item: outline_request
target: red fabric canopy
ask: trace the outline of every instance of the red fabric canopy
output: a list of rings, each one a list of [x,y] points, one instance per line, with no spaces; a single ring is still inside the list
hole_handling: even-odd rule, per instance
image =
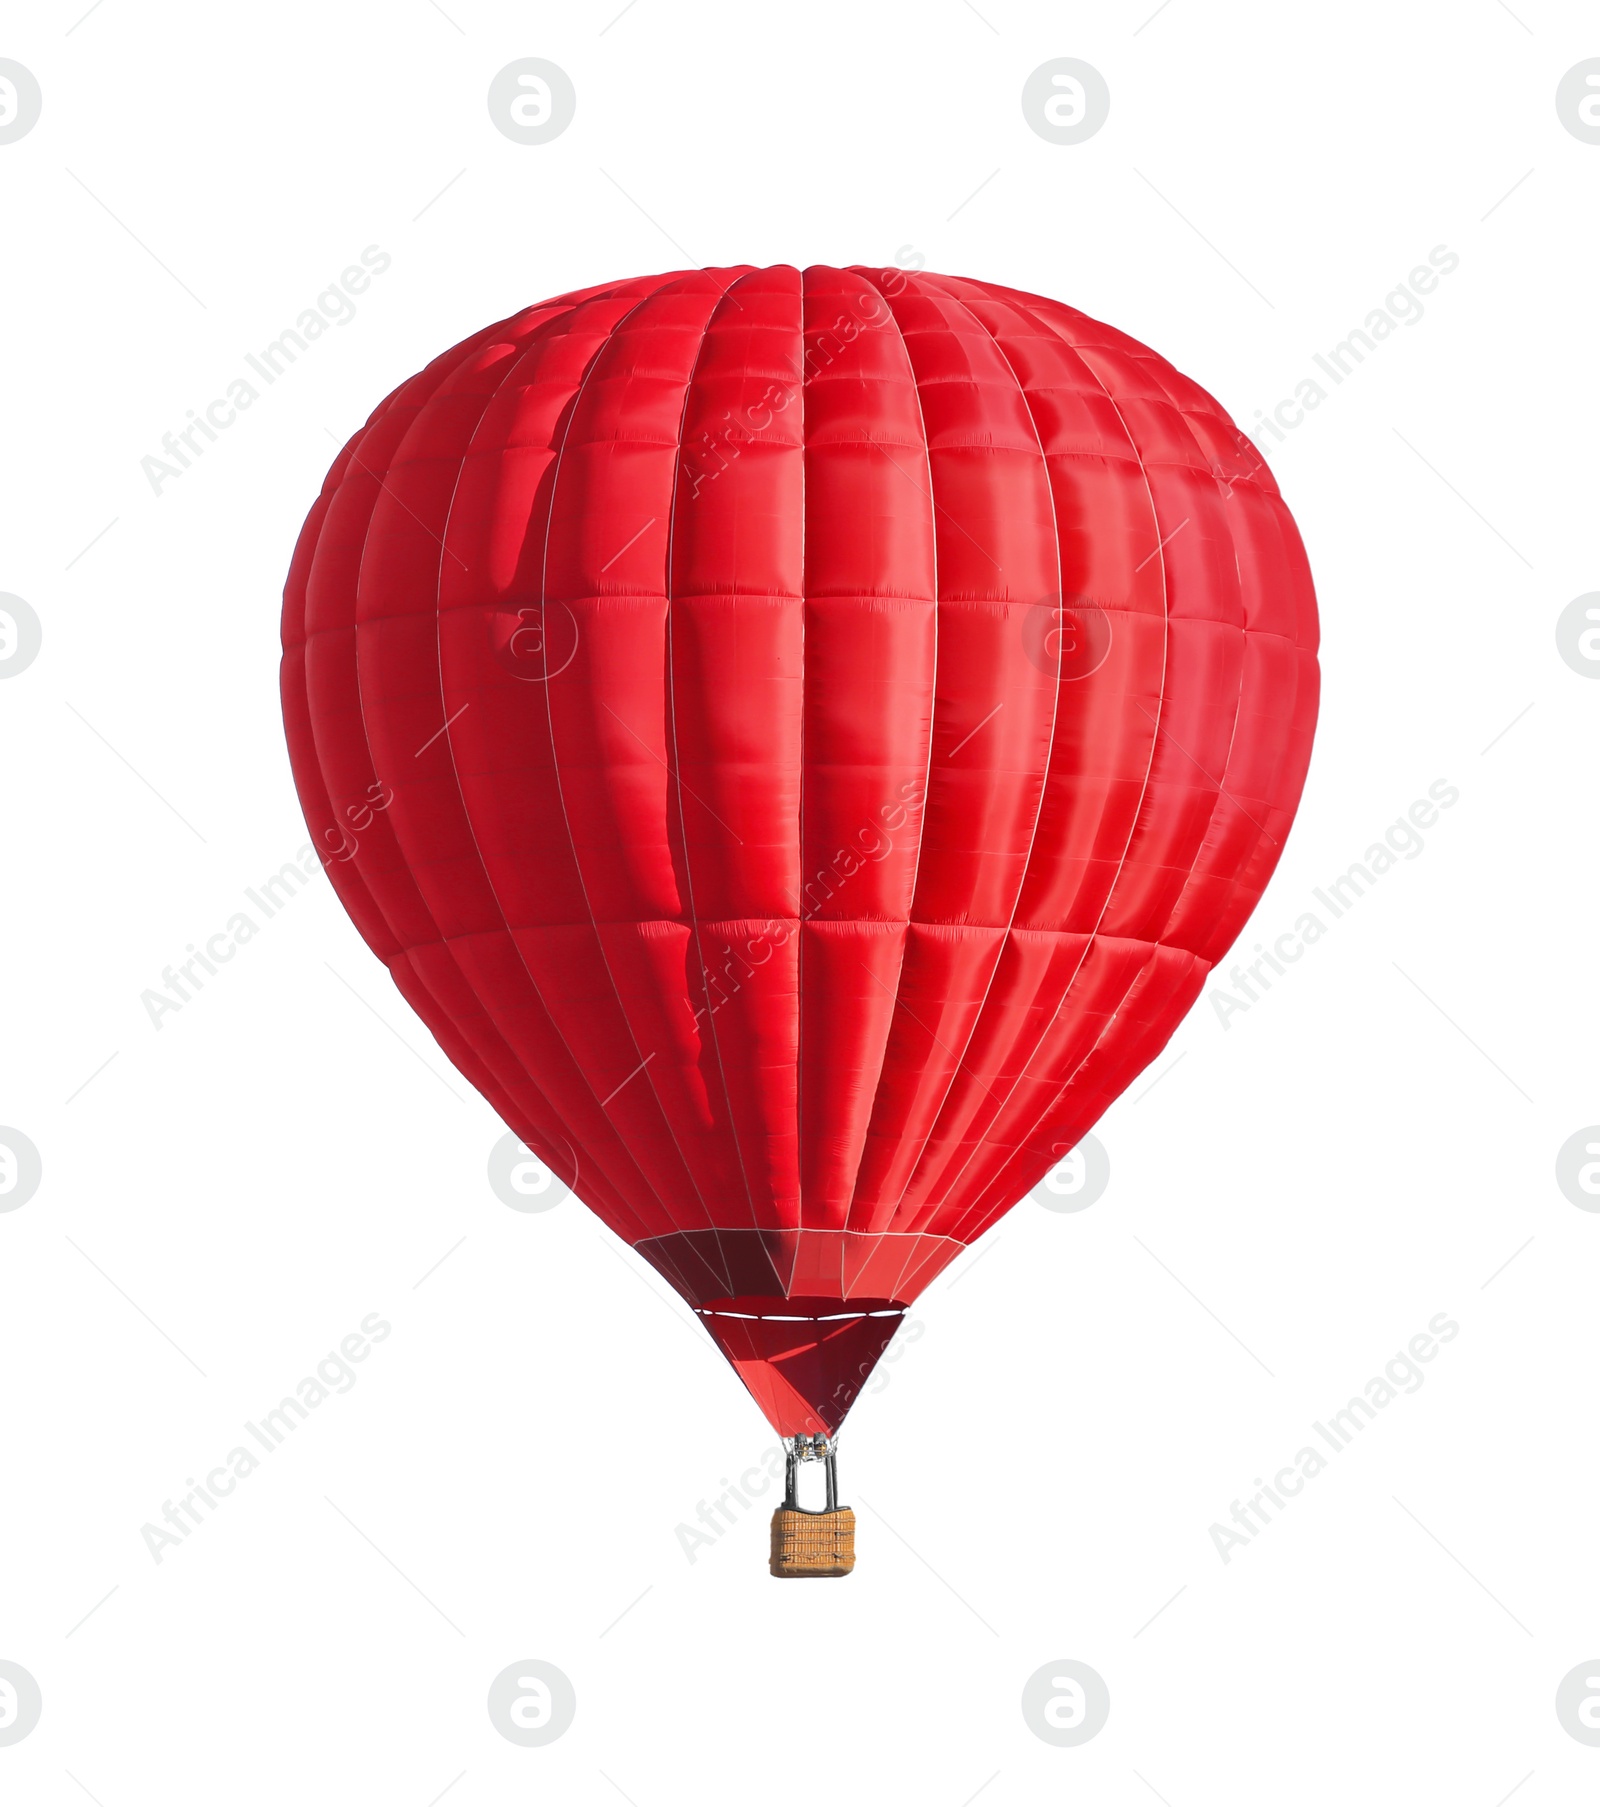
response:
[[[294,771],[307,817],[344,906],[446,1053],[526,1143],[690,1301],[781,1434],[835,1430],[910,1300],[1065,1155],[1165,1043],[1253,908],[1280,854],[1307,771],[1317,701],[1316,604],[1300,537],[1259,455],[1212,398],[1139,343],[1052,300],[928,272],[784,267],[663,274],[555,298],[474,335],[394,391],[339,456],[303,529],[285,592],[283,698]]]

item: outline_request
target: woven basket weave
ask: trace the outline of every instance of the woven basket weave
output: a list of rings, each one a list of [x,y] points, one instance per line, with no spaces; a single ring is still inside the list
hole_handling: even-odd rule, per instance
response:
[[[854,1542],[855,1520],[853,1511],[847,1506],[819,1514],[780,1506],[774,1513],[771,1525],[770,1573],[777,1578],[835,1577],[851,1574],[855,1560]]]

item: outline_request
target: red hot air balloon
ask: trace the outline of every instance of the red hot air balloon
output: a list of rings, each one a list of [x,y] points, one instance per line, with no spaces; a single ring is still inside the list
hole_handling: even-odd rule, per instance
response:
[[[476,333],[393,392],[339,455],[301,533],[284,598],[283,703],[298,793],[340,900],[448,1056],[532,1150],[687,1299],[793,1453],[825,1449],[911,1301],[1070,1150],[1168,1039],[1253,908],[1278,859],[1306,774],[1318,700],[1316,602],[1299,534],[1260,456],[1213,399],[1142,344],[1055,301],[975,280],[893,270],[737,266],[646,277],[559,296]]]

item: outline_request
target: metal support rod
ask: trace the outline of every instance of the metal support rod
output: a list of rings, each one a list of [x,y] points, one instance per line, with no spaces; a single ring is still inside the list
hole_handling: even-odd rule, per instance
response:
[[[786,1440],[785,1506],[789,1509],[818,1515],[823,1512],[832,1513],[838,1511],[838,1495],[836,1465],[836,1440],[821,1433],[800,1435]],[[797,1496],[798,1470],[801,1462],[820,1461],[824,1464],[826,1503],[823,1508],[805,1508],[800,1505]]]

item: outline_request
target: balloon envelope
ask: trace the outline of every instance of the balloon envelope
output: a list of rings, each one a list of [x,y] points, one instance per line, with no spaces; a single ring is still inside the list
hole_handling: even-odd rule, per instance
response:
[[[891,270],[740,266],[639,278],[542,302],[463,341],[393,393],[341,452],[303,529],[286,588],[282,700],[303,808],[342,902],[447,1055],[533,1150],[691,1303],[781,1434],[834,1431],[912,1299],[1063,1157],[1164,1044],[1252,910],[1280,854],[1306,773],[1317,704],[1316,603],[1299,535],[1259,455],[1212,398],[1140,343],[1057,302],[973,280]]]

